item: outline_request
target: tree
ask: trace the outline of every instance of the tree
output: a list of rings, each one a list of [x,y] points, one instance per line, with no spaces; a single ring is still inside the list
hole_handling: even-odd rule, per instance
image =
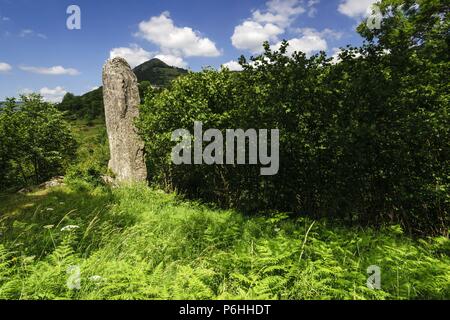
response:
[[[5,110],[0,113],[0,137],[1,141],[0,160],[2,169],[0,172],[1,188],[24,186],[32,184],[37,184],[56,175],[62,174],[72,158],[75,154],[76,144],[67,123],[63,118],[63,114],[52,105],[43,101],[41,96],[33,94],[21,97],[23,103],[18,108],[14,99],[8,100]]]

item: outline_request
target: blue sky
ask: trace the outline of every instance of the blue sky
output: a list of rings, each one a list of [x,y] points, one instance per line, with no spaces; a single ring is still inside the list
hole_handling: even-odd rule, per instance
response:
[[[332,56],[338,48],[349,44],[358,45],[363,41],[355,31],[356,26],[366,14],[368,8],[374,0],[203,0],[95,0],[0,0],[0,100],[20,93],[39,92],[49,101],[58,101],[67,92],[82,94],[101,84],[101,68],[105,61],[112,56],[123,56],[133,66],[156,56],[169,64],[183,67],[196,71],[205,66],[219,68],[224,63],[231,69],[238,68],[235,62],[241,54],[248,56],[257,54],[261,49],[260,43],[267,39],[275,49],[282,39],[290,40],[293,50],[301,50],[309,54],[325,49]],[[65,11],[73,3],[81,8],[81,30],[69,30],[65,24],[69,16]]]

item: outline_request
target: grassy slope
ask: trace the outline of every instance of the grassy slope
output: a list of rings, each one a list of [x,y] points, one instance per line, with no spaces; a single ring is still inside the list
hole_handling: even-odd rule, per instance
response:
[[[73,133],[79,144],[77,158],[78,156],[77,163],[84,164],[94,161],[99,162],[99,165],[106,165],[109,154],[107,143],[106,127],[104,121],[99,119],[87,122],[84,120],[79,120],[72,122]]]
[[[142,186],[131,186],[113,190],[97,184],[97,179],[86,179],[82,172],[90,171],[90,175],[103,171],[108,157],[103,123],[94,123],[91,127],[80,121],[75,126],[75,132],[81,144],[78,155],[79,162],[68,174],[68,185],[47,190],[39,190],[26,195],[0,195],[0,298],[29,299],[163,299],[281,299],[373,299],[450,298],[450,240],[442,238],[414,241],[403,235],[397,226],[380,231],[332,226],[323,221],[312,222],[307,219],[290,219],[282,215],[270,217],[245,217],[237,212],[216,210],[193,203],[180,201],[175,195],[170,195]],[[367,268],[371,265],[378,265],[382,271],[382,291],[376,291],[366,288]],[[67,281],[71,275],[68,268],[79,265],[81,273],[81,290],[68,290]],[[70,225],[78,226],[70,232],[61,230]]]
[[[174,196],[142,186],[123,187],[112,191],[104,187],[93,187],[86,184],[77,183],[73,185],[8,198],[0,204],[2,236],[0,272],[0,298],[35,299],[40,298],[113,299],[204,299],[208,298],[253,299],[319,299],[450,298],[450,245],[447,239],[414,242],[401,234],[400,230],[392,228],[383,231],[361,230],[328,226],[325,222],[315,222],[305,240],[305,235],[313,223],[305,219],[292,220],[282,216],[247,218],[237,212],[214,210],[193,203],[181,202]],[[382,268],[382,291],[373,291],[366,287],[366,268],[374,263]],[[68,277],[67,270],[71,265],[79,265],[81,272],[81,290],[69,290],[66,285]],[[67,225],[79,226],[71,231],[61,231]]]

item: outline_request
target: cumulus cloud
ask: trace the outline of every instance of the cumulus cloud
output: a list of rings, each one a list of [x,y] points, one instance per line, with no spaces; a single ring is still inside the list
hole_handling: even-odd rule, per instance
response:
[[[219,50],[216,47],[215,43],[208,38],[201,36],[199,32],[187,27],[176,27],[168,12],[164,12],[159,16],[152,17],[147,21],[142,21],[139,25],[139,32],[135,35],[159,46],[163,54],[170,54],[179,57],[185,56],[186,57],[196,56],[207,57],[215,57],[221,54]]]
[[[341,48],[334,48],[332,49],[333,53],[331,57],[332,59],[331,63],[333,64],[337,64],[337,63],[341,62],[341,58],[340,56],[343,51]]]
[[[271,0],[266,3],[267,10],[264,13],[259,10],[254,11],[252,16],[252,20],[263,24],[267,23],[271,23],[276,25],[282,28],[288,27],[298,15],[303,13],[307,10],[301,5],[302,1],[296,0]]]
[[[267,2],[264,10],[257,10],[253,11],[251,17],[235,27],[234,32],[231,38],[233,46],[238,49],[247,50],[253,53],[260,53],[262,50],[262,42],[267,41],[272,44],[280,41],[279,36],[285,33],[286,29],[292,24],[299,15],[308,11],[308,16],[313,16],[316,12],[316,6],[319,2],[319,0],[271,0]]]
[[[235,28],[234,33],[231,39],[232,43],[235,48],[244,50],[248,50],[254,53],[262,52],[262,46],[263,42],[267,41],[272,42],[278,40],[278,36],[284,33],[284,29],[281,28],[271,23],[263,25],[257,22],[253,21],[246,21],[240,25]]]
[[[373,4],[378,2],[380,0],[343,0],[340,4],[338,8],[338,11],[343,14],[349,17],[357,19],[368,16],[371,12],[371,8]]]
[[[45,101],[53,103],[60,103],[67,92],[63,87],[60,86],[56,86],[58,87],[52,88],[45,87],[39,90],[40,95],[42,96]]]
[[[125,59],[130,65],[133,68],[151,59],[153,54],[141,48],[134,44],[130,47],[125,47],[115,48],[110,51],[110,58],[121,57]]]
[[[310,56],[316,52],[321,51],[326,51],[328,47],[327,39],[331,38],[335,39],[339,39],[342,37],[342,33],[333,30],[328,28],[321,31],[319,31],[313,28],[301,28],[296,30],[300,36],[289,40],[289,45],[287,49],[287,55],[291,55],[295,52],[304,52],[308,56]],[[275,45],[271,46],[273,50],[278,50],[281,45],[281,41]]]
[[[110,58],[118,56],[125,58],[129,63],[132,68],[147,61],[153,58],[157,58],[169,65],[182,68],[187,68],[188,64],[184,59],[186,57],[215,57],[222,54],[217,48],[215,43],[208,38],[204,37],[198,32],[189,27],[177,27],[167,11],[160,15],[152,17],[148,20],[139,22],[139,30],[134,36],[144,39],[159,47],[158,52],[149,52],[142,48],[134,44],[129,47],[125,47],[115,48],[110,51]]]
[[[154,57],[158,59],[159,59],[168,65],[171,66],[182,68],[187,68],[188,64],[183,59],[183,58],[168,54],[158,54]]]
[[[29,72],[37,74],[48,75],[64,75],[75,76],[80,74],[81,73],[77,70],[73,68],[66,68],[62,66],[45,67],[23,66],[18,67],[23,71]]]
[[[233,60],[223,64],[222,67],[223,68],[227,68],[231,71],[242,71],[243,69],[241,65],[236,61]]]
[[[182,68],[186,68],[187,64],[182,58],[174,55],[166,54],[157,54],[150,52],[134,44],[129,47],[125,47],[115,48],[110,51],[110,58],[121,57],[125,59],[130,65],[133,68],[153,58],[157,58],[169,65]]]
[[[0,73],[6,73],[12,70],[12,66],[7,63],[3,62],[0,62]]]
[[[323,50],[327,50],[327,41],[317,36],[309,35],[308,36],[304,36],[300,38],[294,38],[289,40],[289,46],[287,49],[287,55],[291,55],[295,52],[304,52],[307,56],[311,56],[314,52]],[[279,49],[281,45],[281,42],[271,47],[275,50]]]

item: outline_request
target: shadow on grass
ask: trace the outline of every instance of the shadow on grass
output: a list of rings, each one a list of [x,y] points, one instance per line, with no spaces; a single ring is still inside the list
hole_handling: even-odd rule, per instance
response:
[[[84,255],[88,254],[91,250],[97,248],[106,242],[111,234],[118,232],[136,223],[136,218],[129,214],[114,210],[114,196],[109,188],[101,187],[87,189],[64,186],[46,190],[41,190],[28,194],[21,194],[1,195],[0,200],[0,240],[8,249],[18,255],[35,256],[41,257],[45,256],[50,252],[68,235],[67,226],[73,226],[71,234],[74,239],[73,249]]]

